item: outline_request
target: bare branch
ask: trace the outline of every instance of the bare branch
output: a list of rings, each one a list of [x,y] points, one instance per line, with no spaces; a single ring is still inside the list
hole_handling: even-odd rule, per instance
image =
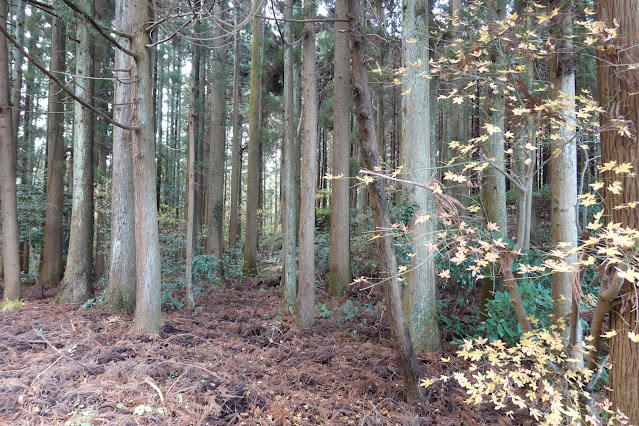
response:
[[[30,62],[39,70],[46,75],[73,99],[109,123],[126,130],[138,130],[139,126],[133,126],[125,125],[114,120],[110,117],[79,98],[61,81],[41,64],[22,47],[7,31],[4,27],[0,26],[0,31],[13,46]]]
[[[69,0],[63,0],[66,5],[79,15],[86,21],[101,35],[112,44],[123,52],[132,57],[137,57],[137,55],[122,45],[116,40],[111,36],[107,34],[97,22],[85,12]]]

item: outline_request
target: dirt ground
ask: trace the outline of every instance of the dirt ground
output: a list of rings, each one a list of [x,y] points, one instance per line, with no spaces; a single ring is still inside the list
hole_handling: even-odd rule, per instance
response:
[[[208,288],[198,303],[197,314],[182,310],[164,313],[163,338],[156,340],[130,334],[131,318],[103,312],[99,307],[57,306],[51,302],[57,287],[46,287],[44,299],[38,286],[25,288],[25,302],[22,308],[0,313],[0,423],[4,425],[148,425],[214,425],[235,424],[258,425],[330,425],[347,424],[370,425],[487,425],[532,424],[523,417],[511,419],[497,413],[490,407],[471,407],[465,404],[463,391],[453,380],[430,387],[422,407],[409,406],[403,402],[400,377],[396,367],[385,316],[374,295],[360,294],[357,308],[339,310],[347,299],[333,301],[320,293],[319,300],[324,306],[313,329],[301,330],[295,327],[292,316],[284,307],[281,293],[274,285],[276,279],[256,279],[228,281],[218,288]],[[450,353],[420,354],[425,376],[435,377],[466,368],[467,364]],[[449,356],[452,362],[442,363],[440,358]]]

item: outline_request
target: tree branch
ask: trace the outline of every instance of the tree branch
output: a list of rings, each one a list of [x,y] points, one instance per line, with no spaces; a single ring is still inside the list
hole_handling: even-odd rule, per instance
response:
[[[62,0],[66,5],[79,15],[86,21],[101,35],[112,44],[123,52],[132,57],[137,57],[137,55],[122,45],[116,40],[105,32],[97,22],[85,12],[83,11],[76,5],[69,0]]]
[[[0,31],[13,46],[39,70],[46,75],[74,100],[90,110],[109,123],[120,128],[133,131],[140,128],[137,126],[130,126],[122,124],[114,120],[110,117],[79,98],[61,81],[41,64],[22,47],[7,31],[3,26],[0,26]]]

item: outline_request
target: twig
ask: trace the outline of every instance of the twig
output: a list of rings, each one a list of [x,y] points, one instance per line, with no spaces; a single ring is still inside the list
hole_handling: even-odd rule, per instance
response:
[[[41,376],[52,367],[60,360],[66,356],[64,355],[59,356],[54,362],[45,369],[39,373],[38,374],[31,383],[30,387],[31,386],[34,386],[33,385],[39,378]]]
[[[164,403],[164,397],[161,390],[160,389],[150,378],[145,378],[144,381],[146,383],[155,390],[158,394],[160,399],[160,404]]]

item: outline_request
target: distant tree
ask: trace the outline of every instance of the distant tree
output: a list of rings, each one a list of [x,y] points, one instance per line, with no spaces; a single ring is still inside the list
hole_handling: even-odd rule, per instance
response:
[[[93,296],[93,236],[94,232],[93,187],[94,171],[93,167],[94,115],[92,111],[76,101],[74,105],[73,140],[73,190],[68,257],[64,276],[55,300],[60,304],[84,302]],[[76,25],[76,48],[75,93],[77,97],[89,105],[93,105],[94,71],[94,42],[89,23],[82,19],[78,19]],[[94,0],[84,0],[77,5],[89,16],[93,16]]]

